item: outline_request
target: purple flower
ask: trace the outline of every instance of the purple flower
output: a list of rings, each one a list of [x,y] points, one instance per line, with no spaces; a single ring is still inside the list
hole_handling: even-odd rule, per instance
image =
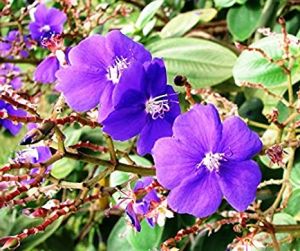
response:
[[[11,30],[7,35],[0,44],[0,56],[3,57],[7,57],[12,58],[12,55],[18,55],[24,58],[28,57],[29,55],[28,51],[31,47],[31,43],[28,38],[27,36],[23,36],[23,39],[22,39],[24,43],[26,48],[20,48],[21,40],[21,36],[19,31],[17,30]]]
[[[34,40],[40,41],[44,38],[42,37],[48,36],[48,34],[61,34],[63,31],[63,26],[67,19],[67,17],[65,13],[55,8],[53,8],[47,9],[45,5],[43,4],[39,4],[36,9],[34,13],[34,21],[33,21],[29,24],[29,28],[31,36]]]
[[[227,119],[221,123],[217,110],[213,105],[195,105],[191,110],[177,117],[174,123],[173,130],[173,136],[159,139],[154,146],[153,153],[158,181],[166,188],[171,190],[168,196],[168,205],[175,211],[179,213],[188,213],[198,217],[205,217],[212,214],[218,209],[223,197],[225,198],[232,207],[239,211],[244,211],[255,198],[257,187],[261,179],[261,173],[258,165],[250,159],[262,149],[262,144],[257,134],[251,131],[243,121],[239,118],[234,116]]]
[[[3,111],[10,115],[22,117],[20,116],[26,116],[26,112],[24,110],[16,109],[11,105],[1,100],[0,101],[0,111]],[[0,125],[7,129],[12,135],[14,135],[18,134],[21,129],[22,125],[19,123],[15,123],[7,119],[0,119]]]
[[[48,160],[52,155],[49,147],[45,146],[36,146],[38,147],[33,147],[25,149],[16,153],[18,154],[14,160],[18,162],[25,163],[34,163],[32,164],[38,163],[42,163]]]
[[[136,182],[133,191],[136,197],[132,202],[128,203],[127,207],[126,207],[125,211],[128,216],[129,217],[132,224],[138,232],[141,230],[141,227],[139,218],[145,218],[150,226],[153,227],[155,223],[155,219],[151,217],[147,217],[147,213],[148,215],[160,202],[161,201],[156,192],[155,189],[152,189],[146,193],[145,188],[150,185],[153,181],[153,178],[149,177],[146,177]]]
[[[112,98],[112,102],[114,109],[103,122],[103,131],[111,135],[114,140],[127,140],[139,134],[139,139],[137,143],[137,150],[140,155],[144,155],[150,152],[156,140],[160,138],[172,135],[172,127],[174,120],[180,113],[180,109],[177,95],[171,86],[166,84],[167,79],[166,72],[162,59],[155,59],[151,62],[146,63],[144,66],[138,63],[134,64],[132,68],[123,73],[122,80],[115,90]]]
[[[56,56],[51,55],[51,56],[46,57],[37,67],[34,73],[34,80],[43,83],[51,83],[55,81],[56,79],[55,74],[59,68],[60,66],[60,64]]]
[[[47,146],[36,146],[38,147],[33,147],[25,149],[16,153],[16,157],[15,157],[14,161],[22,163],[32,163],[32,164],[45,162],[52,157],[52,155],[49,147]],[[23,180],[22,183],[25,184],[31,184],[34,180],[33,176],[37,175],[39,173],[40,169],[41,168],[32,168],[29,174],[32,178],[27,180]],[[52,167],[51,165],[47,167],[46,173],[49,173]]]
[[[21,78],[17,75],[20,75],[21,71],[21,69],[15,65],[10,63],[3,63],[5,64],[0,64],[0,84],[5,85],[3,84],[8,84],[12,86],[14,90],[21,88],[22,84]]]
[[[53,83],[57,79],[55,73],[60,69],[61,65],[65,65],[69,64],[68,58],[68,54],[70,50],[70,48],[68,48],[64,51],[59,49],[55,51],[55,55],[51,54],[42,61],[37,67],[34,73],[34,80],[38,82],[46,84],[47,83]]]
[[[84,112],[96,107],[100,104],[100,108],[99,121],[102,121],[109,114],[112,109],[112,94],[115,87],[119,83],[121,78],[124,73],[130,70],[135,74],[134,63],[139,62],[143,63],[147,61],[151,60],[151,54],[140,44],[135,42],[121,33],[122,32],[116,30],[108,33],[105,37],[100,35],[94,35],[82,41],[70,51],[69,56],[70,65],[64,69],[59,70],[56,75],[59,83],[55,88],[63,93],[69,106],[77,112]],[[130,85],[136,85],[136,81],[133,77]]]

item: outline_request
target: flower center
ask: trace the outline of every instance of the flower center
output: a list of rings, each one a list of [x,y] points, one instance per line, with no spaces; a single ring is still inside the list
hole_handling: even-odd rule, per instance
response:
[[[51,27],[49,25],[45,25],[38,30],[41,32],[47,32],[51,30]]]
[[[158,118],[164,118],[165,113],[170,111],[170,102],[176,102],[178,101],[170,100],[168,98],[169,94],[163,94],[165,95],[161,95],[154,98],[149,99],[146,103],[146,112],[150,114],[154,120]],[[176,93],[173,94],[177,95]]]
[[[221,164],[220,162],[225,160],[224,156],[226,155],[223,153],[215,153],[209,152],[205,154],[205,156],[199,164],[197,164],[197,168],[204,166],[210,171],[219,171],[220,164]]]
[[[119,82],[121,75],[124,70],[124,69],[128,68],[129,64],[128,59],[121,56],[122,57],[116,57],[113,64],[107,68],[107,76],[108,80],[110,80],[115,84],[117,84]]]

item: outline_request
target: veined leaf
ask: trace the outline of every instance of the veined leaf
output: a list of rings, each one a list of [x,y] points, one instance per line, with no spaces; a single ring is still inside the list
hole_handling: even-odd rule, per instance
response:
[[[184,13],[178,15],[174,18],[169,21],[164,27],[159,35],[163,38],[174,37],[179,37],[183,35],[192,28],[199,22],[208,22],[214,18],[216,16],[217,12],[216,10],[212,8],[207,8],[209,9],[203,9],[195,10]]]
[[[136,24],[137,28],[142,29],[143,29],[148,22],[153,18],[155,14],[161,6],[163,4],[163,0],[155,0],[150,3],[143,9],[138,18],[136,22]]]
[[[216,43],[201,39],[191,38],[170,38],[157,41],[149,45],[148,47],[155,57],[159,57],[163,58],[166,64],[169,82],[171,83],[173,79],[176,75],[185,75],[189,80],[193,86],[193,87],[198,88],[215,85],[231,77],[232,73],[232,68],[236,60],[236,55],[228,49]]]

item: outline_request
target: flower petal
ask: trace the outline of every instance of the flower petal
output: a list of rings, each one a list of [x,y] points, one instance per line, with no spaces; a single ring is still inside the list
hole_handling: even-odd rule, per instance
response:
[[[50,158],[51,158],[52,155],[49,147],[45,146],[40,146],[36,147],[36,148],[38,152],[38,158],[37,163],[41,163],[46,161]]]
[[[145,63],[146,72],[148,87],[148,93],[149,97],[156,97],[160,95],[165,94],[166,85],[167,81],[167,75],[165,66],[163,60],[158,58],[154,58],[151,62],[147,63]]]
[[[152,119],[150,115],[148,115],[148,118],[145,126],[142,130],[137,143],[137,151],[139,155],[144,155],[151,152],[155,142],[160,138],[170,136],[172,135],[172,123],[169,122],[165,119],[161,119],[159,118],[155,120]]]
[[[17,124],[12,123],[12,121],[5,119],[4,120],[0,120],[0,124],[5,128],[13,135],[15,136],[16,135],[19,133],[22,127],[22,124],[19,123]]]
[[[55,56],[48,56],[50,57],[46,57],[37,67],[34,74],[34,80],[43,83],[51,83],[55,81],[56,79],[55,74],[57,70],[58,70],[60,66],[59,62]]]
[[[172,86],[168,85],[166,87],[166,92],[164,93],[168,94],[168,98],[169,102],[170,110],[169,112],[165,113],[165,119],[171,123],[173,124],[176,117],[180,115],[180,108],[178,95],[174,90]]]
[[[151,60],[151,54],[145,49],[143,45],[134,41],[120,32],[119,30],[114,30],[109,32],[106,36],[106,41],[107,49],[108,49],[116,56],[120,57],[127,58],[128,61],[138,61],[142,63]]]
[[[197,151],[200,153],[204,154],[208,152],[215,152],[219,143],[221,139],[222,131],[222,125],[219,116],[218,112],[214,106],[210,104],[206,105],[201,105],[199,104],[194,106],[191,110],[181,115],[176,118],[173,126],[173,130],[174,136],[180,140],[185,146],[191,150]]]
[[[20,77],[14,77],[11,81],[11,83],[12,87],[16,90],[22,87],[22,82]]]
[[[225,155],[227,159],[239,161],[242,160],[246,160],[252,158],[256,154],[262,150],[262,144],[260,140],[258,135],[249,128],[244,121],[243,121],[238,117],[232,117],[225,120],[223,124],[223,128],[222,139],[220,145],[220,152],[229,153]]]
[[[2,122],[1,123],[11,134],[15,136],[17,134],[18,134],[22,127],[22,125],[21,123],[17,123],[17,124],[12,122],[12,121],[5,119],[4,119],[0,121]],[[6,109],[8,114],[21,117],[24,116],[26,116],[26,112],[23,110],[18,109],[14,109],[10,104],[6,104],[4,109]]]
[[[102,69],[105,73],[106,76],[106,67],[112,63],[112,56],[107,50],[105,46],[105,40],[103,36],[97,35],[93,35],[81,41],[78,45],[71,49],[68,55],[69,60],[71,65],[89,68],[93,67]]]
[[[218,208],[221,203],[222,199],[222,194],[216,178],[214,172],[210,172],[203,168],[202,168],[197,176],[194,176],[184,179],[181,184],[173,189],[170,193],[167,199],[168,204],[170,208],[179,213],[187,213],[195,216],[196,217],[205,217],[210,215],[214,213]]]
[[[127,140],[135,136],[140,133],[145,124],[146,120],[146,114],[142,108],[138,106],[133,106],[131,107],[121,108],[114,111],[103,121],[103,131],[110,135],[115,140],[120,140],[122,141]]]
[[[100,123],[105,119],[106,119],[109,114],[113,111],[113,106],[112,97],[115,86],[115,85],[109,82],[108,82],[106,87],[101,95],[99,109],[98,120]]]
[[[133,205],[132,203],[129,203],[126,208],[125,211],[129,218],[131,222],[131,223],[139,233],[141,230],[141,226],[136,213],[134,210]]]
[[[65,13],[55,8],[50,8],[47,12],[46,22],[51,26],[61,26],[60,31],[56,31],[60,33],[61,33],[63,29],[63,26],[67,19],[67,17]]]
[[[66,101],[72,109],[76,111],[81,112],[87,111],[95,107],[99,104],[101,94],[106,86],[107,82],[105,75],[101,70],[97,71],[94,69],[88,69],[77,66],[70,66],[56,72],[56,76],[58,79],[58,85],[56,85],[56,89],[64,94]]]
[[[122,102],[123,103],[124,98],[124,94],[130,90],[131,90],[144,94],[146,101],[146,92],[145,77],[145,73],[143,65],[140,63],[133,63],[131,66],[123,71],[119,82],[116,86],[112,97],[113,101],[113,105],[115,106]]]
[[[184,178],[188,177],[191,175],[196,174],[197,170],[196,167],[198,163],[202,160],[202,156],[195,151],[189,151],[191,150],[176,139],[172,137],[160,138],[162,139],[157,140],[152,151],[153,156],[156,169],[156,175],[159,182],[161,184],[168,189],[172,189],[180,184]]]
[[[39,24],[35,23],[30,23],[29,26],[30,34],[32,38],[32,39],[36,40],[40,39],[41,35],[42,37],[42,32],[40,30],[41,26]]]
[[[46,22],[46,21],[48,10],[44,4],[39,4],[36,9],[34,13],[34,19],[35,19],[34,21],[38,23],[41,23],[42,24]]]
[[[250,203],[254,201],[256,194],[257,187],[261,180],[261,172],[257,163],[251,160],[236,162],[230,161],[223,163],[220,168],[219,172],[217,175],[219,182],[219,184],[224,196],[230,205],[238,211],[242,211],[246,210]]]

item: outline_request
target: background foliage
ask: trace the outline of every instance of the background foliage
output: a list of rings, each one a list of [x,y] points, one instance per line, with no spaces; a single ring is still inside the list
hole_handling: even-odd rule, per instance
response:
[[[288,34],[291,41],[299,41],[290,44],[290,53],[295,57],[290,73],[294,91],[294,99],[298,100],[297,92],[299,88],[300,71],[299,48],[300,28],[300,2],[295,0],[159,0],[152,1],[128,0],[120,1],[78,0],[73,12],[90,4],[91,12],[102,12],[101,21],[96,24],[86,18],[88,12],[82,11],[77,20],[68,12],[69,23],[65,31],[65,42],[69,45],[75,45],[88,34],[103,33],[116,28],[121,29],[124,33],[145,45],[154,56],[164,58],[168,73],[168,83],[173,84],[180,94],[182,110],[186,111],[189,105],[185,97],[185,89],[174,85],[173,80],[176,75],[186,76],[193,89],[202,91],[202,97],[194,95],[194,99],[215,102],[221,109],[225,109],[211,93],[217,93],[235,104],[239,115],[247,120],[249,125],[262,136],[265,146],[264,150],[276,143],[278,136],[278,129],[269,116],[275,107],[279,113],[278,122],[283,123],[289,116],[289,110],[283,102],[288,99],[287,75],[282,69],[282,65],[272,63],[265,57],[250,50],[241,50],[248,46],[259,48],[275,61],[284,58],[282,27],[277,23],[278,17],[284,17]],[[129,227],[121,212],[106,217],[104,211],[108,206],[108,200],[100,199],[95,207],[88,207],[58,220],[43,232],[24,240],[18,250],[89,250],[106,250],[110,251],[121,250],[136,251],[159,250],[161,243],[175,236],[178,231],[194,224],[197,219],[188,215],[176,215],[167,221],[164,227],[150,228],[143,220],[141,233],[137,233]],[[210,234],[189,235],[181,240],[177,246],[180,250],[198,251],[203,250],[225,250],[237,236],[247,236],[246,232],[236,231],[229,225],[225,225],[220,229]],[[283,198],[288,197],[288,202],[284,208],[274,213],[273,224],[298,224],[300,219],[300,155],[297,149],[290,177],[291,184],[290,195],[286,189]],[[40,223],[41,219],[33,219],[21,214],[22,207],[0,209],[0,236],[14,235],[29,227]],[[83,181],[94,168],[94,164],[86,164],[76,160],[62,159],[54,164],[51,174],[54,179],[75,182]],[[81,127],[75,123],[62,128],[66,138],[65,146],[71,146],[80,141],[88,141],[102,146],[106,140],[99,128]],[[58,96],[50,85],[41,85],[28,80],[23,91],[32,94],[38,91],[43,94],[38,108],[40,113],[47,117]],[[15,24],[15,20],[32,1],[14,0],[0,2],[0,11],[9,6],[15,16],[0,16],[0,25],[2,38]],[[0,166],[4,166],[16,151],[22,149],[18,144],[25,134],[25,129],[16,137],[12,137],[2,129],[0,136]],[[286,167],[274,165],[266,155],[262,154],[257,159],[262,169],[264,181],[282,179]],[[257,198],[261,203],[259,211],[263,212],[273,204],[280,189],[280,185],[270,182],[271,185],[264,186],[258,190]],[[286,233],[277,233],[276,237],[282,250],[300,250],[299,229]],[[43,59],[47,53],[42,48],[36,48],[29,57],[35,63],[16,62],[31,80],[36,63]],[[110,186],[117,186],[130,179],[132,175],[118,171],[102,182],[109,182]],[[139,165],[151,167],[153,162],[151,156],[141,157],[131,150],[130,157]],[[59,199],[63,197],[75,198],[77,194],[75,190],[63,190],[56,195]],[[115,143],[117,150],[124,151],[132,148],[133,141]],[[47,6],[64,7],[64,1],[47,1]],[[221,215],[217,214],[206,220],[213,223],[220,219]],[[261,233],[259,240],[263,239],[272,243],[271,237]],[[272,246],[260,248],[258,244],[253,250],[272,250]],[[109,160],[109,153],[93,154]],[[219,211],[231,209],[224,203]],[[288,146],[286,150],[287,159],[291,150]],[[281,135],[287,135],[287,131],[281,130]],[[28,24],[29,16],[22,21]],[[115,11],[121,8],[124,13]],[[265,88],[274,94],[269,95]],[[98,172],[104,168],[100,165]],[[128,161],[123,157],[122,162]]]

